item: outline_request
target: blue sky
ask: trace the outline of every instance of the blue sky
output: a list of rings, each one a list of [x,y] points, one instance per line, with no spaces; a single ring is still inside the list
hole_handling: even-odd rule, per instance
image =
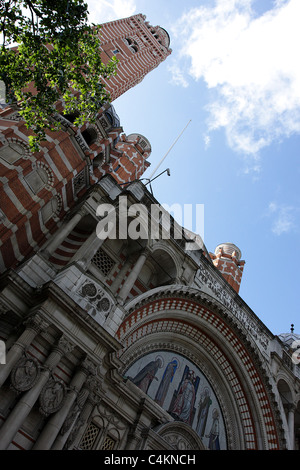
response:
[[[145,14],[150,24],[163,26],[170,34],[172,54],[137,86],[115,101],[114,105],[126,134],[138,132],[148,138],[152,147],[151,166],[144,176],[149,176],[190,120],[192,120],[157,172],[170,168],[171,176],[164,174],[152,183],[154,194],[160,203],[173,204],[204,204],[204,241],[208,250],[213,252],[219,243],[232,242],[239,247],[246,262],[240,292],[241,297],[274,334],[290,331],[290,323],[295,324],[295,332],[300,333],[300,318],[298,302],[300,246],[300,197],[299,188],[300,166],[299,154],[300,134],[300,72],[299,55],[300,33],[298,22],[300,15],[300,0],[163,0],[88,0],[91,22],[100,23],[140,13]]]

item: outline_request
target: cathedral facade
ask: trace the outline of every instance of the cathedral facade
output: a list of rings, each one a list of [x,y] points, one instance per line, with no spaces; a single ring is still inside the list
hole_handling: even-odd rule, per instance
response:
[[[300,411],[300,336],[292,331],[277,337],[266,327],[239,295],[244,265],[240,249],[232,243],[222,243],[211,254],[199,236],[179,227],[139,179],[149,164],[151,145],[147,138],[138,134],[125,135],[113,106],[109,103],[99,110],[98,123],[77,129],[58,103],[58,116],[64,127],[55,136],[50,135],[38,154],[29,153],[25,127],[14,109],[7,107],[1,113],[1,221],[0,340],[2,351],[0,370],[0,450],[149,450],[153,451],[218,450],[262,450],[299,449]],[[168,33],[162,27],[152,27],[141,14],[103,25],[103,56],[121,55],[120,67],[114,81],[108,84],[113,99],[137,83],[171,53]]]

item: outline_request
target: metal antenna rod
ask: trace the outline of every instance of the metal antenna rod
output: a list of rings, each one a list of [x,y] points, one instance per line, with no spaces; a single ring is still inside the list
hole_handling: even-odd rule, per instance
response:
[[[191,121],[190,119],[189,121],[185,127],[174,142],[167,152],[161,160],[148,179],[151,180],[153,176],[156,172],[169,153],[181,136],[190,123]]]

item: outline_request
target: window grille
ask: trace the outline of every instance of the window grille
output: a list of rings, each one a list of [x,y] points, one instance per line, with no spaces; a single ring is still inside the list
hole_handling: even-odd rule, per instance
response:
[[[147,144],[144,140],[140,140],[139,144],[144,150],[146,148]]]
[[[100,431],[99,427],[92,423],[90,423],[83,436],[79,447],[83,450],[90,450],[92,449],[97,437],[98,437]]]
[[[85,171],[83,170],[74,177],[73,182],[74,193],[75,195],[79,193],[80,190],[86,186],[85,175]]]
[[[100,249],[96,252],[96,253],[92,259],[92,263],[106,276],[107,276],[115,264],[114,260],[111,258],[109,256],[104,250]]]
[[[114,448],[116,441],[112,438],[109,436],[107,436],[104,441],[102,445],[101,451],[102,450],[110,450],[114,449]]]

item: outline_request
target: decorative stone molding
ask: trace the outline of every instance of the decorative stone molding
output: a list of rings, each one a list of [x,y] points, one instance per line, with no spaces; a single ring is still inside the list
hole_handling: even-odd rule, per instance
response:
[[[238,320],[240,324],[254,340],[254,341],[259,343],[264,350],[266,350],[269,344],[269,340],[262,330],[260,326],[253,317],[238,305],[231,294],[225,290],[223,286],[215,279],[211,273],[200,263],[197,275],[202,284],[206,286],[221,303],[221,304],[227,308],[230,315]]]
[[[69,340],[64,336],[62,336],[58,341],[56,345],[54,346],[53,351],[57,351],[58,352],[63,354],[61,355],[66,355],[73,351],[73,350],[75,347],[75,345]]]
[[[29,355],[25,354],[25,356],[20,359],[13,368],[11,372],[11,388],[18,393],[26,391],[30,389],[35,385],[38,380],[40,376],[40,367],[38,361],[34,358],[30,357]]]
[[[96,365],[93,361],[88,358],[85,358],[79,367],[88,375],[95,376],[97,373],[100,366],[100,364]]]
[[[0,316],[5,314],[11,309],[4,303],[6,302],[3,302],[0,298]]]
[[[87,279],[86,279],[77,291],[80,296],[87,300],[90,306],[91,307],[97,310],[100,314],[106,318],[110,312],[112,305],[110,300],[103,289],[98,285]]]
[[[63,435],[69,431],[72,425],[73,424],[80,413],[85,403],[89,393],[87,389],[82,389],[79,393],[75,402],[71,408],[60,430],[60,435]]]
[[[156,431],[160,436],[168,442],[174,449],[179,451],[188,450],[204,450],[206,449],[198,435],[190,428],[183,423],[175,422],[173,423],[167,423],[159,427]]]
[[[24,322],[24,326],[28,329],[32,329],[33,330],[37,333],[39,333],[46,330],[50,325],[50,323],[44,319],[43,315],[38,312],[33,314],[26,318]]]
[[[0,143],[4,146],[9,146],[9,144],[16,144],[20,147],[21,147],[23,153],[24,154],[20,155],[20,159],[26,160],[30,160],[35,161],[36,159],[33,155],[33,154],[29,146],[24,140],[14,137],[10,137],[4,138],[6,137],[0,137]]]

